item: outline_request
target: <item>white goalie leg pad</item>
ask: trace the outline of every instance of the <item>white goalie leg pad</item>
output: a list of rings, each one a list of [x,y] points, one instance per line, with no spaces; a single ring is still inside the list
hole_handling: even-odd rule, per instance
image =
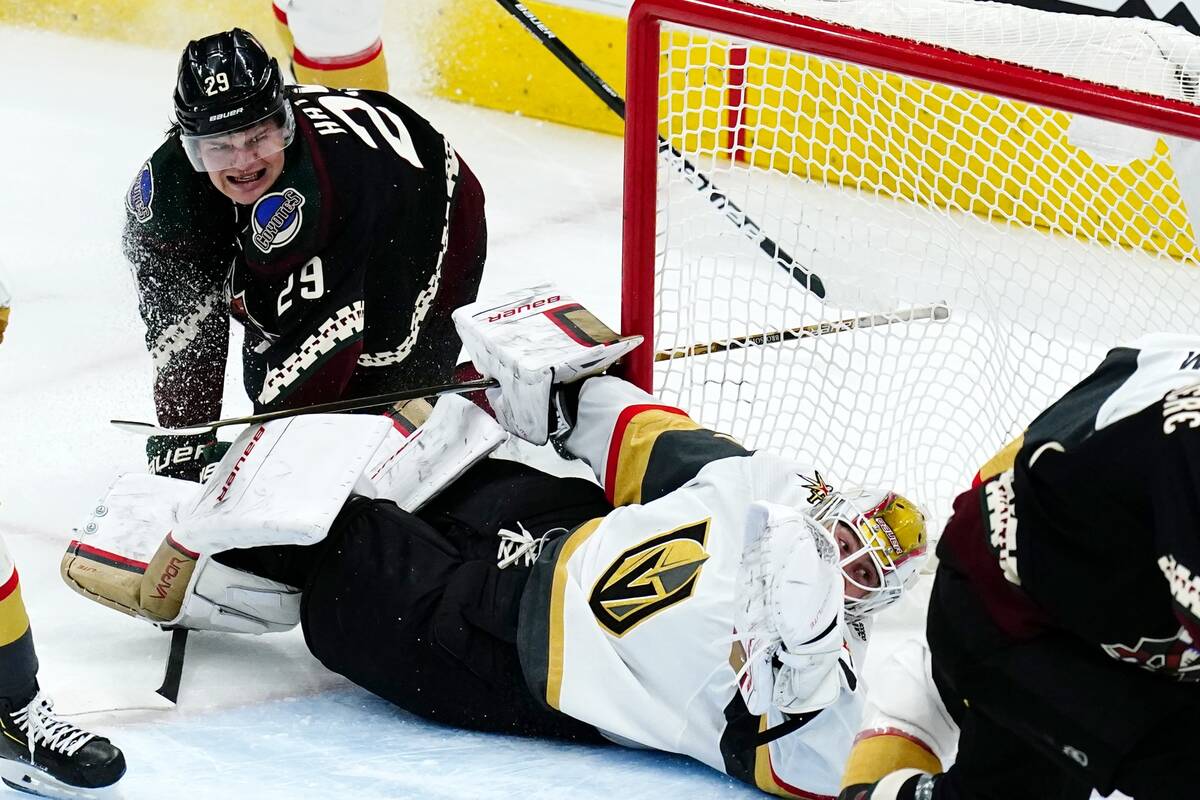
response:
[[[957,751],[959,728],[945,707],[932,679],[930,651],[924,639],[915,637],[904,641],[893,653],[873,679],[863,714],[863,725],[859,739],[877,735],[899,735],[917,742],[934,754],[942,764],[951,764]]]
[[[839,664],[845,654],[843,579],[834,561],[836,548],[823,527],[808,515],[789,507],[768,503],[754,503],[748,511],[742,563],[739,572],[734,626],[748,660],[738,684],[750,713],[763,714],[770,706],[794,715],[829,707],[843,691],[851,691],[846,672],[851,669],[847,655],[845,667]],[[782,665],[775,668],[776,658]]]
[[[300,590],[225,566],[180,545],[171,531],[179,524],[179,508],[191,506],[202,489],[196,483],[134,472],[119,477],[77,532],[62,560],[61,573],[67,585],[96,602],[161,627],[177,626],[195,629],[247,633],[289,630],[299,622]]]
[[[233,549],[277,545],[310,545],[322,541],[351,492],[374,498],[376,489],[363,472],[394,426],[385,416],[315,415],[280,420],[248,428],[240,435],[205,485],[147,475],[121,475],[70,544],[62,563],[63,578],[74,589],[100,603],[161,626],[255,633],[288,629],[298,622],[299,590],[213,563],[208,556]]]
[[[234,442],[195,503],[181,510],[173,535],[182,546],[200,553],[217,553],[239,548],[280,544],[313,544],[322,540],[351,493],[374,497],[374,486],[364,472],[393,428],[390,418],[378,415],[315,414],[277,420],[245,429]]]
[[[509,439],[509,434],[500,427],[493,418],[473,403],[460,396],[443,396],[426,421],[410,434],[394,429],[385,440],[367,466],[366,474],[374,486],[377,497],[389,499],[406,511],[414,512],[456,480],[473,465],[484,458]]]
[[[620,337],[574,300],[551,285],[545,284],[464,306],[453,313],[454,323],[479,373],[498,382],[500,387],[487,391],[498,422],[510,432],[537,445],[548,441],[551,387],[557,383],[567,383],[600,373],[643,341],[641,336]]]
[[[158,624],[162,622],[143,610],[142,594],[147,569],[164,543],[164,539],[177,523],[179,507],[193,504],[202,487],[192,482],[146,474],[131,473],[118,476],[85,522],[74,531],[75,538],[69,545],[60,565],[61,575],[68,586],[86,597],[116,610]]]
[[[257,634],[290,630],[300,622],[301,591],[297,588],[256,576],[219,563],[208,557],[202,557],[196,567],[193,579],[183,600],[180,613],[168,625],[192,629]]]

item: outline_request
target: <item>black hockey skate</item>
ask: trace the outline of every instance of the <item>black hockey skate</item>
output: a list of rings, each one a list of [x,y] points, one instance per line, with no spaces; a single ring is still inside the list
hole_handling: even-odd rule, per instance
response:
[[[105,790],[121,778],[126,768],[123,753],[108,741],[55,716],[51,701],[40,693],[25,707],[14,708],[0,700],[0,781],[11,788],[34,795],[53,798],[97,798],[115,796]]]

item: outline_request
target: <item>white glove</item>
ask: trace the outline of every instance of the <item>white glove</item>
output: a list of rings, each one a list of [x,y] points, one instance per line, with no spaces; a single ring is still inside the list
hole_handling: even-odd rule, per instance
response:
[[[738,682],[749,712],[763,714],[770,707],[794,714],[817,710],[832,704],[846,685],[843,670],[837,665],[843,650],[844,581],[834,561],[835,545],[823,527],[808,515],[791,507],[757,502],[749,508],[734,623],[747,658],[748,679]]]
[[[567,295],[547,284],[464,306],[453,313],[454,322],[466,348],[480,374],[499,382],[499,387],[488,390],[487,395],[500,425],[510,432],[535,444],[545,444],[550,433],[551,389],[554,384],[567,383],[599,374],[642,342],[642,336],[620,337]]]

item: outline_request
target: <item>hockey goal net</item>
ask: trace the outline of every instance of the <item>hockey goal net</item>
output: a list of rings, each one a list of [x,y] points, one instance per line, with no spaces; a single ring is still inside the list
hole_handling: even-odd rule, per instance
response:
[[[972,0],[794,0],[767,5],[723,0],[639,0],[630,13],[622,327],[651,341],[627,367],[634,380],[749,445],[787,453],[852,484],[892,486],[929,507],[939,524],[977,469],[1054,398],[1090,371],[1109,349],[1152,331],[1195,332],[1200,299],[1196,220],[1200,224],[1200,40],[1165,24],[1044,13]],[[680,159],[660,154],[660,142],[677,149]]]

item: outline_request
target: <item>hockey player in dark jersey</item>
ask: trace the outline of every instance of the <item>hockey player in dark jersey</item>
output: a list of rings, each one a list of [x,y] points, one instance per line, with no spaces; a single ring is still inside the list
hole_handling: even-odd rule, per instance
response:
[[[174,101],[177,121],[128,189],[124,248],[136,275],[147,343],[155,368],[155,398],[159,422],[176,427],[218,417],[221,408],[230,315],[244,326],[243,382],[256,410],[278,409],[447,381],[461,346],[449,313],[476,296],[487,246],[483,193],[476,178],[448,141],[417,113],[393,97],[380,92],[283,85],[277,64],[251,35],[237,28],[189,43],[181,59]],[[154,438],[147,447],[153,472],[197,478],[205,437]]]
[[[315,415],[245,430],[206,487],[141,474],[121,478],[66,555],[63,572],[74,589],[158,624],[262,632],[301,622],[310,651],[327,667],[405,708],[435,720],[484,730],[619,742],[684,754],[778,796],[832,799],[864,704],[858,677],[875,612],[896,601],[917,576],[926,544],[924,515],[894,492],[835,491],[816,469],[764,452],[752,453],[622,380],[596,374],[641,340],[618,337],[561,292],[542,286],[455,311],[456,322],[478,369],[501,384],[488,394],[495,420],[463,398],[445,397],[422,427],[399,431],[380,418]],[[556,431],[566,451],[584,460],[599,482],[552,477],[511,461],[477,460],[505,438],[505,430],[537,443]]]
[[[1106,795],[1115,789],[1138,800],[1197,796],[1194,757],[1200,741],[1200,361],[1200,337],[1161,334],[1112,350],[1096,371],[1038,416],[1021,436],[981,470],[973,488],[959,496],[937,551],[940,558],[927,622],[927,644],[913,643],[874,690],[876,698],[847,770],[842,800],[944,800],[1034,798],[1087,800],[1094,788]],[[953,767],[941,769],[956,746]]]

